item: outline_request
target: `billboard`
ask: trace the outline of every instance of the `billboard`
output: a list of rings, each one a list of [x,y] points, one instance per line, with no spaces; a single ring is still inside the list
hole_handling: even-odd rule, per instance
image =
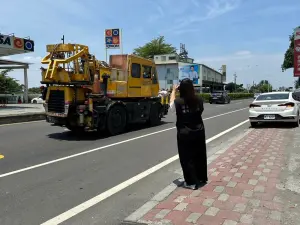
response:
[[[178,76],[179,82],[184,79],[187,78],[188,78],[193,81],[193,84],[199,84],[199,77],[200,79],[199,72],[199,65],[197,64],[183,64],[179,65],[179,78]]]
[[[120,33],[120,29],[106,29],[105,32],[105,43],[106,49],[119,49],[121,44]]]
[[[300,28],[296,28],[295,30],[294,41],[294,77],[300,77]]]

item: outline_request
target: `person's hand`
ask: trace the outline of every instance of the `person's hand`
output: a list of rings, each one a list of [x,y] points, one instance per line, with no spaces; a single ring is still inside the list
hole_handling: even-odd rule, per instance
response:
[[[173,87],[173,91],[177,91],[179,86],[178,84],[174,84]]]

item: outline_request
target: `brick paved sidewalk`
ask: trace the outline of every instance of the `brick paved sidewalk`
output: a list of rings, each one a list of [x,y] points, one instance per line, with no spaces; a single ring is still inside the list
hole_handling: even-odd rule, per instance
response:
[[[282,185],[280,179],[280,174],[285,163],[284,151],[287,145],[290,141],[289,137],[291,130],[287,129],[277,129],[266,128],[252,130],[249,134],[232,146],[209,165],[209,183],[198,190],[190,190],[179,187],[174,190],[168,197],[155,206],[141,218],[138,222],[149,224],[174,225],[189,225],[193,224],[214,225],[244,225],[248,224],[267,225],[276,225],[280,223],[284,209],[284,205],[279,193],[282,189]]]

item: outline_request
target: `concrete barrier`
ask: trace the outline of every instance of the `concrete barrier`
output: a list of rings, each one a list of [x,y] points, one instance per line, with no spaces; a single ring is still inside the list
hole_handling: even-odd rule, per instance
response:
[[[42,120],[45,120],[46,118],[46,116],[44,112],[37,112],[35,113],[26,113],[10,115],[0,115],[0,125],[7,124],[17,123],[26,122]]]

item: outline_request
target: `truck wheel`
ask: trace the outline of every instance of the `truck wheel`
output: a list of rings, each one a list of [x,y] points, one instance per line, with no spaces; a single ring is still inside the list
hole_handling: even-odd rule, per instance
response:
[[[124,132],[125,129],[127,124],[127,120],[126,111],[124,107],[119,105],[114,105],[116,106],[112,106],[109,110],[107,118],[107,129],[110,135],[116,135],[121,133]]]
[[[155,126],[160,124],[161,120],[160,112],[161,110],[160,104],[156,103],[153,103],[151,106],[149,118],[149,125],[151,126]]]

